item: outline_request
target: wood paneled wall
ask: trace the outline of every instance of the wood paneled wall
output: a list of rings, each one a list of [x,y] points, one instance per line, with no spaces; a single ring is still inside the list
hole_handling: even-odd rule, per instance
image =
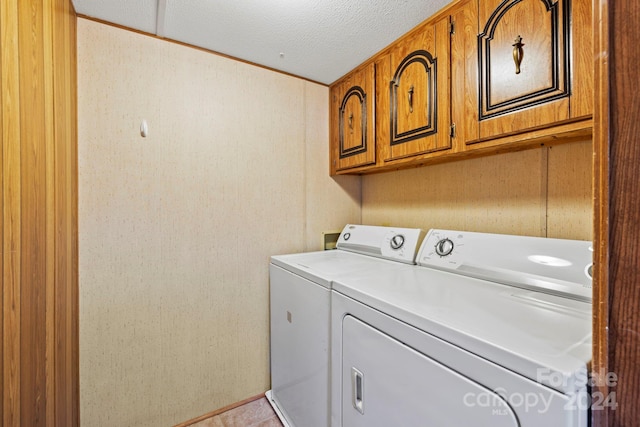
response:
[[[1,70],[0,75],[1,171],[2,183],[0,191],[2,203],[1,225],[2,243],[1,340],[2,346],[0,380],[2,384],[0,414],[3,426],[79,426],[78,366],[77,181],[76,57],[76,15],[70,0],[2,0],[0,7]]]
[[[637,77],[640,63],[634,49],[640,33],[637,23],[640,18],[640,4],[635,0],[622,0],[614,2],[594,0],[596,79],[596,105],[594,141],[595,223],[594,317],[594,353],[593,368],[598,380],[596,384],[598,392],[615,400],[593,412],[593,426],[637,426],[640,419],[640,321],[640,168],[640,147],[638,143],[640,106],[637,100],[640,84]],[[605,382],[606,374],[615,374],[616,381]]]

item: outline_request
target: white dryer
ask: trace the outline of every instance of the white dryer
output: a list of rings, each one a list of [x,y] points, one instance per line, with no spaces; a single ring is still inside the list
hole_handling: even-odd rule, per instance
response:
[[[332,427],[442,426],[463,427],[586,427],[588,416],[587,365],[591,358],[591,285],[590,270],[592,255],[589,242],[439,230],[432,230],[424,240],[418,258],[418,267],[335,280],[332,299]]]
[[[375,271],[382,272],[402,266],[415,264],[416,253],[424,234],[420,229],[382,227],[347,224],[339,237],[336,250],[272,256],[270,266],[271,389],[266,396],[285,425],[299,427],[325,427],[329,426],[330,300],[332,280],[352,274],[358,275]]]

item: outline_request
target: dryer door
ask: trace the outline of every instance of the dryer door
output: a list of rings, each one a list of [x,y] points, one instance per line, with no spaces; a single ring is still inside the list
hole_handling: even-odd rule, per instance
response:
[[[342,391],[342,427],[378,427],[401,426],[405,427],[444,426],[506,427],[517,427],[519,424],[513,410],[501,396],[387,335],[350,315],[343,318]]]

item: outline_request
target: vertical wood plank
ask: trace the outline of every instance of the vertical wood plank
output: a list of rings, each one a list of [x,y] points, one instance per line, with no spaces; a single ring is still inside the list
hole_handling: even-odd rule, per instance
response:
[[[76,21],[75,12],[69,0],[55,0],[54,31],[53,47],[54,57],[55,101],[55,123],[59,124],[55,131],[56,198],[55,202],[56,264],[55,337],[56,361],[55,365],[56,393],[56,425],[79,426],[78,315],[78,256],[77,233],[77,167],[76,48]]]
[[[579,30],[571,30],[572,40],[572,63],[571,75],[572,83],[570,105],[570,118],[576,118],[583,117],[592,115],[594,110],[594,72],[593,68],[594,58],[593,54],[594,50],[593,37],[589,31],[581,30],[587,28],[593,28],[592,1],[588,0],[573,0],[571,3],[571,26]]]
[[[636,1],[624,0],[618,2],[609,10],[610,28],[616,30],[610,32],[609,83],[610,118],[609,129],[609,239],[608,243],[609,259],[608,283],[609,319],[608,370],[616,373],[619,380],[615,388],[618,405],[616,410],[609,409],[608,419],[609,425],[624,426],[637,425],[640,414],[640,363],[640,286],[640,271],[638,267],[640,261],[640,170],[637,166],[640,161],[640,148],[637,137],[640,132],[640,104],[636,101],[640,89],[640,82],[637,77],[640,64],[635,48],[640,35],[640,29],[637,24],[640,19],[640,4]]]
[[[3,377],[4,365],[4,305],[3,303],[4,299],[4,246],[0,251],[0,424],[5,425],[3,424],[4,416],[4,375]],[[4,175],[3,152],[4,143],[3,104],[3,80],[2,55],[0,55],[0,180]],[[0,184],[0,241],[4,242],[4,217],[3,213],[4,199],[4,186]],[[3,27],[3,10],[0,6],[0,42],[4,40],[1,31]]]
[[[21,155],[21,297],[21,374],[20,378],[21,386],[21,424],[35,427],[46,426],[46,375],[45,371],[46,333],[45,327],[46,293],[46,200],[44,105],[44,76],[42,12],[42,2],[38,0],[20,0],[18,4],[19,34],[20,97]]]
[[[375,125],[375,136],[376,156],[377,162],[390,157],[389,141],[391,135],[389,109],[390,99],[388,87],[391,73],[391,54],[384,54],[375,61],[375,70],[376,74],[375,79],[375,108],[376,112]]]
[[[334,142],[339,140],[339,124],[338,120],[339,116],[338,109],[338,101],[339,87],[334,85],[330,88],[329,99],[329,111],[330,131],[329,135],[330,139],[329,148],[329,157],[330,161],[329,168],[329,175],[333,177],[336,173],[337,165],[337,160],[339,156],[339,149],[338,144]]]
[[[3,117],[3,156],[3,201],[2,205],[3,225],[3,356],[2,364],[3,374],[3,426],[15,426],[20,424],[20,261],[21,246],[20,191],[20,139],[20,94],[19,85],[20,73],[18,61],[19,52],[18,39],[18,9],[17,0],[0,1],[0,36],[2,73]]]
[[[54,126],[54,72],[46,72],[44,76],[44,119],[46,148],[45,159],[46,205],[46,276],[45,311],[46,351],[45,356],[46,388],[45,392],[46,410],[46,425],[51,427],[55,426],[55,363],[56,356],[55,349],[55,244],[55,161],[54,157],[55,149]],[[54,38],[53,29],[53,20],[54,6],[52,0],[43,0],[43,36],[45,41],[43,49],[44,70],[54,70],[53,59],[53,42]]]
[[[453,151],[462,151],[464,147],[464,141],[478,139],[477,78],[477,50],[475,42],[478,26],[478,7],[477,0],[470,0],[462,4],[452,12],[452,22],[454,26],[454,32],[451,37],[451,100],[450,104],[452,121],[456,126],[455,135],[453,139]]]
[[[593,175],[594,199],[594,260],[593,293],[593,353],[592,374],[596,381],[595,391],[607,397],[610,389],[601,380],[608,370],[609,362],[608,358],[609,284],[609,178],[609,72],[609,36],[608,0],[594,0],[593,17],[594,47],[594,121],[593,140],[594,152]],[[592,411],[592,425],[603,427],[608,426],[608,411]]]

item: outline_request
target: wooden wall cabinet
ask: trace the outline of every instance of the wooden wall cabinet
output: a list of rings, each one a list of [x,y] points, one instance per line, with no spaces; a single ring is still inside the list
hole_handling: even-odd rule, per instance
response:
[[[372,62],[367,65],[354,71],[333,85],[330,90],[330,136],[331,140],[330,155],[330,171],[332,175],[342,171],[375,164],[376,159],[375,136],[375,67]]]
[[[450,37],[451,17],[446,10],[417,27],[358,68],[332,85],[330,89],[330,174],[373,172],[414,165],[432,157],[442,156],[453,149],[451,133],[451,41]]]
[[[331,87],[331,173],[370,173],[534,147],[544,143],[569,142],[588,138],[592,135],[593,77],[592,9],[590,0],[461,0],[455,2],[411,31]]]
[[[454,70],[454,80],[463,81],[467,98],[464,119],[466,149],[472,149],[509,143],[515,145],[528,139],[525,133],[535,131],[538,138],[545,134],[557,136],[566,133],[585,131],[590,133],[592,108],[593,68],[588,53],[593,51],[591,37],[591,3],[586,0],[484,0],[478,2],[477,16],[478,28],[465,27],[465,46],[461,49],[467,52],[464,68]]]

